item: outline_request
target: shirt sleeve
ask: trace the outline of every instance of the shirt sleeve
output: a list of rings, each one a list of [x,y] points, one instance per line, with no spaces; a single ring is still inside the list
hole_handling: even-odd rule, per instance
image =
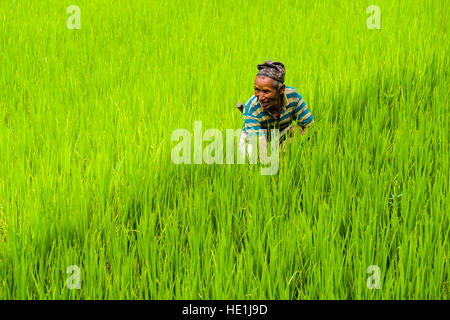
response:
[[[297,122],[303,127],[310,123],[314,118],[306,104],[300,94],[299,99],[299,101],[294,112],[294,116]]]
[[[244,110],[243,116],[244,116],[243,132],[245,132],[249,137],[254,136],[263,136],[265,135],[264,131],[261,127],[260,123],[257,117],[256,117],[252,114],[250,109],[251,109],[250,99],[249,102],[245,105]]]
[[[244,122],[243,131],[249,135],[247,136],[262,136],[264,135],[264,131],[263,131],[259,122],[258,119],[253,116],[244,114]]]

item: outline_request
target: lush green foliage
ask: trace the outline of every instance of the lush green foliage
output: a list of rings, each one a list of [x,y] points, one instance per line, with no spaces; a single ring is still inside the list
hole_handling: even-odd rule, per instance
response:
[[[448,1],[267,1],[86,1],[0,1],[0,299],[449,299],[449,104]],[[241,128],[243,118],[233,105],[252,96],[256,65],[268,59],[282,61],[286,66],[286,83],[300,90],[317,121],[304,138],[294,141],[277,176],[262,176],[257,168],[244,165],[176,165],[171,162],[172,132],[180,127],[193,131],[193,122],[200,119],[204,128]],[[68,30],[66,8],[73,3],[81,8],[81,30]],[[381,8],[381,30],[368,30],[366,8],[373,3]],[[368,289],[366,269],[372,264],[381,268],[381,289]],[[81,290],[67,289],[68,266],[77,264],[81,271]]]

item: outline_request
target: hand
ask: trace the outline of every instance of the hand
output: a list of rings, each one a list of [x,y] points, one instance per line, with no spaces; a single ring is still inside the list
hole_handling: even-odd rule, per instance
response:
[[[285,148],[286,140],[283,140],[282,144],[281,145],[281,149],[284,154],[285,152]]]
[[[306,132],[305,131],[302,127],[295,125],[293,125],[288,131],[286,134],[286,137],[281,144],[281,148],[283,152],[284,154],[285,152],[286,146],[287,140],[290,145],[292,143],[294,135],[297,133],[301,133],[299,134],[302,135]]]

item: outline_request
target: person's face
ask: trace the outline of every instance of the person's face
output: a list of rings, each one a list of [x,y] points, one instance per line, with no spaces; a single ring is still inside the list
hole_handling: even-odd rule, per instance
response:
[[[273,79],[266,77],[256,77],[255,80],[254,87],[255,95],[263,109],[267,110],[268,109],[277,106],[280,97],[284,92],[284,85],[278,90],[273,87]]]

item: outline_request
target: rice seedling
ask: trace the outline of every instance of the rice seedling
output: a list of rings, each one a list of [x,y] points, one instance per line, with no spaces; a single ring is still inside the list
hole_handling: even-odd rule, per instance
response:
[[[0,1],[0,299],[449,299],[449,104],[448,5],[446,1],[277,1],[105,1]],[[283,62],[286,67],[286,84],[300,91],[316,120],[311,130],[290,145],[276,175],[262,175],[258,165],[234,164],[175,164],[171,159],[173,131],[181,128],[193,133],[195,121],[202,121],[202,133],[209,129],[240,129],[244,120],[234,105],[251,97],[257,64],[269,59]],[[380,7],[381,28],[368,29],[370,5]],[[75,13],[66,11],[71,4],[79,7],[80,28],[67,28]],[[210,143],[201,140],[202,151]]]

